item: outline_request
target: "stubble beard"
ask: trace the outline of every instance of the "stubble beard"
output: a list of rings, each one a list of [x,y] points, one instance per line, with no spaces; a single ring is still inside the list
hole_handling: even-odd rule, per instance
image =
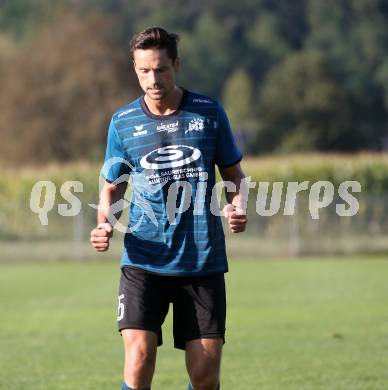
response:
[[[175,88],[175,86],[174,86],[168,90],[167,90],[165,86],[161,86],[161,88],[156,95],[155,93],[154,93],[147,88],[146,90],[146,94],[149,99],[152,100],[156,101],[160,101],[164,100],[167,96],[173,92]]]
[[[147,96],[150,100],[159,101],[163,100],[167,95],[168,94],[164,91],[163,90],[161,91],[157,94],[154,93],[156,92],[148,91],[147,89],[146,94]]]

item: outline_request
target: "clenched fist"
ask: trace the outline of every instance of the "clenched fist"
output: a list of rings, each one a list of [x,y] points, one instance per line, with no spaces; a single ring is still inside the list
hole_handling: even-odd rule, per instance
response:
[[[235,206],[231,204],[227,204],[223,209],[223,213],[224,215],[228,220],[229,227],[232,232],[235,233],[243,232],[245,229],[247,222],[247,217],[244,211],[236,206]]]
[[[100,223],[96,228],[91,231],[91,236],[90,240],[93,246],[97,251],[102,252],[107,251],[109,248],[109,241],[113,234],[113,229],[111,224],[107,223]]]

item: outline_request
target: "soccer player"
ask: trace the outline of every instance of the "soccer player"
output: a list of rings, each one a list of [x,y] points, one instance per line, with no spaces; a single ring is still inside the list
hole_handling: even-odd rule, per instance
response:
[[[243,205],[240,185],[244,176],[239,163],[243,157],[236,145],[224,110],[216,100],[187,90],[176,84],[176,77],[180,63],[177,51],[178,36],[158,27],[153,27],[136,34],[131,41],[130,47],[134,68],[144,95],[116,111],[111,120],[108,132],[105,162],[102,171],[105,181],[100,197],[97,227],[91,231],[91,243],[97,251],[107,251],[117,215],[117,203],[122,199],[129,179],[132,186],[129,223],[124,241],[119,292],[118,327],[124,341],[125,357],[123,390],[150,389],[155,366],[157,346],[162,344],[161,328],[171,302],[173,307],[173,326],[174,346],[185,351],[186,365],[190,380],[189,389],[202,390],[215,390],[220,388],[220,367],[222,347],[225,341],[226,304],[224,274],[228,270],[224,236],[215,189],[215,168],[216,164],[225,183],[229,181],[225,214],[230,230],[235,233],[244,231],[247,221]]]

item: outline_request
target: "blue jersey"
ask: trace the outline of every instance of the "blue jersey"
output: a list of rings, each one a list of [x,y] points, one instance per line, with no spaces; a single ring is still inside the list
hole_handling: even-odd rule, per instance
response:
[[[132,191],[130,204],[128,229],[125,235],[121,266],[134,266],[156,273],[170,275],[197,275],[227,272],[228,268],[225,247],[225,240],[215,190],[215,165],[222,167],[232,166],[240,161],[242,156],[234,140],[226,114],[218,102],[208,97],[184,90],[181,103],[177,111],[169,115],[155,115],[148,110],[143,96],[116,111],[109,125],[105,162],[102,172],[107,181],[116,182],[124,177],[129,179]]]

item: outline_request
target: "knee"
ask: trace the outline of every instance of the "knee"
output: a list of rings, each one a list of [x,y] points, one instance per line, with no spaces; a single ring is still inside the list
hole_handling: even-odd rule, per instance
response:
[[[144,366],[153,365],[156,355],[156,342],[153,335],[146,334],[142,332],[132,331],[124,334],[125,359],[129,363],[133,363],[137,365]]]
[[[147,366],[152,365],[152,364],[154,360],[154,354],[149,350],[148,350],[142,346],[137,347],[139,348],[134,347],[132,348],[128,351],[126,351],[125,357],[128,362],[128,363],[132,363],[132,365],[141,366]]]
[[[131,348],[126,348],[125,354],[124,377],[125,382],[132,388],[148,388],[151,383],[155,365],[155,353],[148,348],[143,345],[135,343]]]
[[[132,371],[138,371],[153,367],[155,358],[155,352],[150,348],[143,344],[139,343],[134,343],[130,346],[125,348],[125,358],[126,368]]]
[[[152,378],[155,365],[156,353],[156,341],[141,332],[132,331],[124,333],[125,357],[124,377],[127,383],[132,387],[148,387]]]
[[[217,390],[219,383],[219,375],[218,371],[214,370],[209,370],[207,367],[198,368],[193,370],[190,376],[191,383],[194,390]]]

